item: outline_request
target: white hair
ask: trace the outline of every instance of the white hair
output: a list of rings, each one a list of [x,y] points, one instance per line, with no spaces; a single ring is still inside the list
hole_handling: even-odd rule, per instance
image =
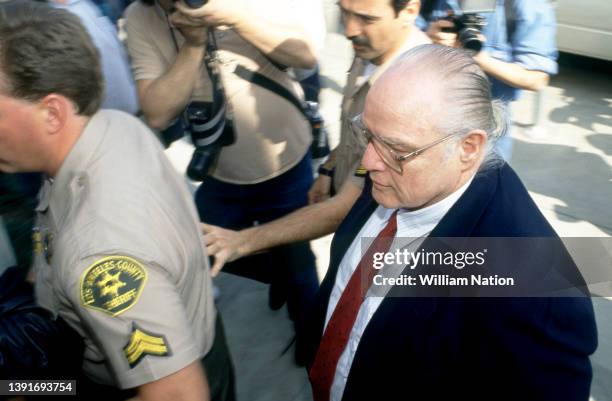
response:
[[[444,115],[438,116],[435,124],[441,135],[458,135],[458,140],[476,130],[483,130],[487,135],[487,143],[484,160],[480,169],[491,167],[504,162],[495,150],[495,143],[507,132],[507,117],[503,103],[498,100],[492,101],[489,80],[468,51],[439,45],[429,44],[415,47],[401,55],[388,70],[396,70],[401,75],[407,76],[403,72],[410,69],[412,74],[417,71],[419,76],[413,79],[421,80],[428,79],[435,84],[440,85],[443,105],[440,109]]]

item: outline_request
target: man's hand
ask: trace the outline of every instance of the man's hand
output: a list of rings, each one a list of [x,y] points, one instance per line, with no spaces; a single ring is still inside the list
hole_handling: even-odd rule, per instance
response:
[[[244,16],[241,12],[244,8],[240,0],[210,0],[204,5],[196,9],[190,8],[182,2],[177,2],[176,7],[180,14],[193,24],[209,27],[226,26],[231,28],[235,26]]]
[[[446,20],[437,20],[439,21],[432,22],[429,26],[426,33],[434,43],[450,47],[454,47],[456,48],[461,47],[461,44],[459,43],[457,34],[454,32],[444,32],[444,28],[453,28],[454,26],[453,22]]]
[[[311,187],[308,193],[309,204],[317,203],[325,200],[329,198],[330,194],[331,186],[331,177],[321,174],[320,174],[314,182]]]
[[[201,223],[201,228],[205,245],[209,256],[214,256],[215,260],[214,264],[211,268],[211,276],[214,277],[220,272],[225,263],[238,259],[247,254],[240,248],[245,242],[248,230],[237,231],[226,229],[216,226]]]
[[[192,46],[205,46],[207,35],[207,28],[205,27],[195,19],[180,13],[179,11],[174,11],[170,16],[170,22],[172,26],[178,29],[185,40],[185,43]]]
[[[291,7],[276,9],[275,5],[283,5],[287,0],[263,1],[225,0],[210,0],[200,8],[193,9],[180,2],[175,3],[176,8],[181,17],[176,17],[178,22],[192,26],[219,27],[228,27],[275,62],[286,67],[309,69],[315,66],[317,61],[313,48],[306,30],[300,25],[288,19]]]

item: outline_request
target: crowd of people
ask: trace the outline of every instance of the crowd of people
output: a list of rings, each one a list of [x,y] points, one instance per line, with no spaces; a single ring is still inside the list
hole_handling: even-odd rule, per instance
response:
[[[132,3],[82,0],[8,0],[0,6],[0,379],[77,379],[79,398],[118,400],[234,400],[236,379],[221,317],[214,304],[212,277],[222,270],[270,283],[269,307],[277,310],[286,303],[296,332],[296,364],[307,370],[315,401],[429,399],[577,400],[588,400],[592,373],[589,358],[598,344],[592,305],[580,272],[562,246],[555,253],[533,246],[524,258],[490,263],[491,272],[538,279],[538,296],[458,297],[449,285],[432,294],[387,292],[371,297],[374,254],[406,248],[436,251],[435,237],[489,238],[510,237],[558,238],[507,161],[511,154],[509,103],[518,98],[521,89],[540,90],[557,71],[554,14],[548,0],[491,0],[488,7],[471,10],[467,2],[428,0],[340,0],[337,5],[354,57],[343,92],[339,144],[313,173],[313,133],[322,134],[316,107],[320,85],[318,74],[325,30],[321,5],[299,0],[137,0]],[[194,195],[164,154],[164,148],[187,135],[195,149],[186,174],[199,182]],[[309,240],[335,232],[327,274],[319,284]],[[399,238],[412,238],[409,245],[398,245]]]

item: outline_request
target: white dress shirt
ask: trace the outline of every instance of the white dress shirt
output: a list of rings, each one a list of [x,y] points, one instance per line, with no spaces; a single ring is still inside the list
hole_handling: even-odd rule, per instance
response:
[[[389,209],[379,206],[370,217],[353,241],[344,256],[340,264],[333,289],[331,293],[326,316],[325,329],[347,284],[360,261],[366,249],[362,249],[362,242],[367,245],[367,241],[362,241],[363,238],[375,238],[386,225],[394,209]],[[456,191],[444,199],[434,204],[419,210],[411,211],[400,209],[397,215],[397,229],[396,238],[401,238],[405,241],[396,241],[391,245],[390,252],[404,247],[406,243],[405,238],[420,238],[420,243],[435,227],[449,210],[467,189],[473,178]],[[361,305],[350,335],[347,345],[338,362],[330,394],[331,401],[340,401],[342,397],[351,366],[362,335],[372,317],[380,305],[384,298],[377,296],[367,296]]]

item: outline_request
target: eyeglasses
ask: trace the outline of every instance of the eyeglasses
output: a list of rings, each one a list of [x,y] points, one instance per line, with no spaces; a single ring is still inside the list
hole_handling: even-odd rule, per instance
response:
[[[403,174],[403,162],[414,158],[421,154],[428,149],[436,145],[446,141],[451,138],[459,134],[451,134],[424,146],[403,154],[393,148],[394,145],[388,143],[387,140],[379,136],[368,129],[363,122],[361,113],[351,119],[350,123],[352,129],[356,134],[364,136],[368,143],[372,143],[376,152],[385,164],[399,174]]]

